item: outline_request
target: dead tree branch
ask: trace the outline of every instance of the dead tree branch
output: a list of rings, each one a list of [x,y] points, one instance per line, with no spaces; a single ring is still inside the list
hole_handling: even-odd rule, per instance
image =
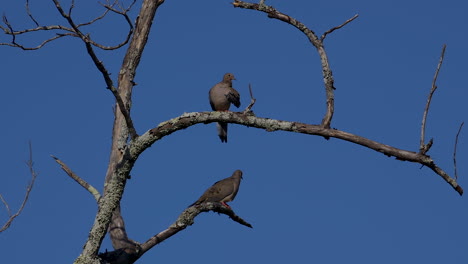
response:
[[[423,154],[427,153],[427,151],[431,148],[433,142],[432,138],[428,144],[424,143],[425,139],[425,135],[426,121],[432,97],[437,88],[436,82],[444,57],[446,46],[444,43],[438,64],[433,78],[431,90],[430,90],[423,115],[421,128],[420,149],[420,153]]]
[[[453,155],[454,169],[454,177],[456,181],[458,178],[457,170],[456,157],[458,141],[459,135],[461,131],[464,124],[464,122],[462,122],[459,128],[455,138],[454,149]]]
[[[295,27],[305,34],[314,47],[316,48],[321,60],[322,71],[326,93],[327,101],[326,99],[327,110],[321,124],[325,128],[331,128],[331,122],[334,112],[334,79],[327,55],[324,48],[323,41],[326,35],[344,26],[354,20],[358,16],[356,15],[339,26],[331,29],[324,33],[321,38],[318,38],[314,31],[308,28],[302,23],[286,14],[280,12],[271,6],[265,5],[263,0],[259,4],[249,3],[238,0],[234,0],[233,5],[235,7],[260,11],[266,13],[269,18],[274,18],[289,24]]]
[[[61,166],[62,170],[64,170],[66,174],[74,180],[79,184],[85,189],[92,194],[95,200],[98,201],[101,197],[99,191],[87,182],[74,173],[66,164],[56,157],[52,155],[50,156]]]
[[[38,174],[37,173],[34,169],[33,157],[32,150],[32,145],[30,141],[29,144],[29,159],[26,163],[29,169],[29,171],[31,175],[31,180],[26,189],[26,192],[22,203],[20,207],[16,213],[14,214],[11,213],[11,210],[8,204],[1,194],[0,199],[5,206],[8,213],[9,218],[5,224],[0,228],[0,232],[2,232],[9,228],[15,218],[19,216],[23,210],[29,198],[29,196],[33,187]]]

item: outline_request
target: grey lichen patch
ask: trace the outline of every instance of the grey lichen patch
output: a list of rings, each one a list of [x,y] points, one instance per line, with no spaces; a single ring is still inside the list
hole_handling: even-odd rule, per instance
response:
[[[198,114],[197,112],[191,112],[187,113],[185,112],[179,117],[184,118],[196,117]]]

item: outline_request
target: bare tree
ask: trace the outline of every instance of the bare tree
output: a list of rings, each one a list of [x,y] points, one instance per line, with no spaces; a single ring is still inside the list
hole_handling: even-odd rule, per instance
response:
[[[11,37],[10,42],[0,44],[27,50],[39,49],[51,42],[64,37],[73,37],[78,39],[85,47],[96,68],[101,74],[108,90],[112,93],[116,102],[112,135],[112,146],[105,181],[105,187],[102,194],[95,188],[77,175],[60,159],[53,156],[55,160],[69,176],[92,194],[98,205],[98,211],[81,254],[74,263],[133,263],[154,246],[183,230],[193,223],[195,217],[202,212],[213,211],[228,215],[233,220],[248,227],[251,225],[235,214],[231,209],[219,203],[205,203],[200,206],[193,206],[184,210],[173,224],[142,243],[129,238],[120,209],[120,204],[127,180],[139,156],[157,141],[179,130],[185,129],[200,123],[226,122],[263,129],[269,132],[284,131],[320,136],[326,139],[336,138],[360,145],[401,161],[410,161],[428,167],[445,181],[462,196],[463,190],[456,180],[437,165],[436,161],[427,154],[433,143],[432,139],[426,144],[425,131],[426,120],[432,96],[435,90],[438,73],[443,61],[445,50],[444,45],[436,71],[426,108],[423,113],[419,152],[401,149],[344,131],[332,128],[334,109],[334,78],[324,45],[325,37],[352,22],[358,15],[353,16],[341,24],[326,31],[321,36],[296,19],[266,4],[261,0],[258,4],[235,0],[232,4],[235,8],[248,9],[264,13],[270,18],[282,21],[301,31],[317,51],[320,58],[326,96],[326,113],[319,125],[257,117],[251,110],[255,102],[251,90],[251,103],[243,112],[197,112],[187,113],[161,123],[157,126],[140,133],[135,129],[131,115],[132,97],[135,76],[150,33],[153,20],[159,7],[163,4],[165,0],[144,0],[134,23],[129,15],[137,0],[124,7],[119,1],[103,3],[104,12],[90,21],[78,23],[73,16],[75,5],[73,0],[67,10],[59,0],[53,0],[59,15],[63,18],[64,25],[40,25],[29,8],[28,0],[26,4],[26,13],[37,27],[16,31],[5,15],[1,28],[5,34]],[[86,31],[86,27],[106,17],[110,13],[118,15],[128,24],[128,31],[125,38],[118,45],[108,46],[97,42]],[[110,73],[103,62],[96,53],[96,49],[113,50],[126,47],[126,52],[117,79],[112,79]],[[54,32],[55,34],[34,47],[18,42],[18,37],[33,32]],[[115,251],[99,253],[100,246],[108,231]]]

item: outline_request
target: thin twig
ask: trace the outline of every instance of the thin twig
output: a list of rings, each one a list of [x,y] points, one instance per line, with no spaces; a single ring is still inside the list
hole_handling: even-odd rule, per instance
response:
[[[321,39],[322,43],[326,36],[334,31],[343,27],[347,24],[351,22],[359,16],[358,13],[351,18],[345,21],[345,22],[338,26],[332,28],[323,33],[323,34],[320,39]]]
[[[6,201],[0,193],[0,199],[4,205],[7,211],[9,217],[13,216],[12,215],[11,210],[8,203]]]
[[[39,24],[36,19],[35,19],[30,11],[29,4],[29,0],[26,0],[26,10],[28,15],[38,28],[39,26]]]
[[[256,101],[256,100],[253,96],[252,88],[250,82],[249,84],[249,89],[251,101],[250,103],[243,112],[244,113],[251,112],[251,108],[252,108]]]
[[[41,31],[62,30],[70,32],[74,32],[74,30],[70,28],[62,26],[63,25],[38,26],[40,27],[21,30],[11,32],[9,28],[8,29],[0,25],[0,27],[4,32],[5,34],[10,35],[19,35],[31,32],[40,31]],[[75,37],[78,37],[76,34]]]
[[[66,164],[56,157],[52,155],[51,156],[61,167],[67,174],[70,177],[83,187],[85,189],[92,194],[94,198],[97,202],[100,200],[101,196],[98,190],[81,178],[72,171]]]
[[[457,147],[459,135],[461,131],[464,124],[464,122],[462,122],[460,126],[456,135],[454,147],[453,159],[454,163],[454,177],[456,181],[458,178],[457,170],[456,157]]]
[[[425,154],[430,149],[430,145],[429,144],[425,145],[424,140],[425,142],[425,135],[426,121],[431,101],[433,95],[437,87],[436,83],[439,72],[443,61],[446,48],[446,47],[445,43],[442,48],[442,50],[438,64],[433,78],[431,91],[429,93],[422,119],[421,133],[420,144],[420,151],[418,151],[422,154]]]
[[[8,28],[10,32],[14,32],[12,25],[10,24],[6,16],[4,14],[3,16],[3,21],[4,23]],[[15,34],[12,34],[12,43],[15,44],[16,44],[16,38]]]
[[[73,0],[71,0],[70,8],[69,9],[68,16],[71,17],[72,11],[75,6],[75,1]]]
[[[27,202],[37,176],[37,174],[33,167],[33,162],[32,145],[30,141],[29,143],[29,159],[26,163],[29,169],[31,176],[31,180],[26,189],[26,192],[22,203],[20,207],[16,213],[12,215],[11,215],[9,207],[7,206],[8,211],[10,216],[6,223],[0,228],[0,232],[2,232],[8,228],[9,228],[14,219],[21,214]],[[5,205],[7,201],[5,201],[2,196],[2,201]]]
[[[67,34],[59,34],[61,35],[57,35],[49,39],[43,41],[42,43],[35,47],[28,47],[21,45],[17,43],[0,43],[0,47],[2,45],[14,47],[20,48],[23,50],[37,50],[41,48],[48,43],[59,38],[69,35]]]
[[[77,25],[77,27],[81,27],[90,25],[97,21],[102,19],[108,14],[110,10],[106,9],[105,10],[102,15],[99,16],[87,22],[81,23]]]

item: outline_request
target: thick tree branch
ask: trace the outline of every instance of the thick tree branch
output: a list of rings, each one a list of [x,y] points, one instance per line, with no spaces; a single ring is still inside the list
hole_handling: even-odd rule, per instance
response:
[[[423,154],[427,153],[427,151],[431,148],[433,142],[432,138],[428,144],[424,143],[425,139],[425,135],[426,121],[431,101],[433,95],[437,88],[436,81],[443,61],[446,48],[446,46],[444,43],[438,64],[433,78],[432,85],[430,92],[428,96],[425,108],[423,115],[421,128],[420,149],[420,153]]]
[[[123,192],[125,185],[135,161],[128,157],[127,139],[130,127],[122,111],[115,111],[115,116],[112,135],[112,145],[109,165],[106,175],[105,185],[103,196],[100,201],[98,211],[96,215],[95,220],[81,254],[74,263],[98,263],[97,253],[111,221],[114,225],[118,220],[123,225],[123,220],[120,214],[113,216],[113,212],[118,208]],[[148,38],[151,27],[156,11],[160,5],[164,3],[164,0],[144,0],[137,19],[134,32],[131,39],[120,71],[118,80],[119,88],[118,93],[127,109],[130,111],[132,90],[134,83],[134,78],[145,46]],[[119,229],[117,233],[110,230],[110,234],[112,242],[119,240],[126,239],[131,240],[121,231],[125,229]],[[137,251],[136,244],[134,250]],[[135,141],[138,137],[133,138]]]
[[[37,173],[34,169],[33,157],[32,150],[32,145],[30,141],[29,143],[29,159],[26,163],[29,169],[31,176],[31,180],[26,189],[26,192],[22,203],[20,207],[17,211],[16,213],[12,214],[9,206],[5,199],[4,199],[2,195],[0,195],[0,199],[6,208],[9,218],[4,225],[0,228],[0,232],[4,231],[10,227],[15,218],[19,216],[23,210],[28,200],[36,179],[37,177]]]
[[[316,49],[321,59],[322,73],[324,79],[327,101],[326,99],[327,110],[321,124],[325,128],[330,128],[334,112],[334,79],[327,55],[324,48],[323,41],[326,35],[344,26],[355,19],[357,15],[343,23],[342,25],[332,28],[324,33],[321,38],[318,38],[314,31],[311,30],[302,23],[286,14],[281,13],[271,6],[265,5],[263,0],[259,4],[249,3],[238,0],[234,0],[233,6],[241,8],[255,10],[266,13],[268,17],[277,19],[287,23],[295,27],[306,35],[309,40]]]
[[[101,197],[99,191],[87,182],[74,173],[66,164],[56,157],[52,155],[50,156],[61,166],[62,170],[64,170],[66,174],[74,180],[79,184],[85,189],[93,195],[94,199],[98,202]]]
[[[142,152],[156,141],[179,130],[201,123],[223,122],[239,124],[250,127],[260,128],[270,132],[275,131],[285,131],[340,139],[369,148],[390,157],[392,156],[399,160],[414,162],[428,167],[445,180],[449,184],[462,196],[463,190],[453,178],[436,165],[434,160],[429,156],[416,152],[400,149],[340,130],[334,129],[327,129],[320,125],[314,125],[297,122],[286,121],[257,117],[253,115],[248,115],[238,112],[194,112],[192,113],[186,113],[180,116],[161,123],[156,127],[148,131],[132,142],[129,155],[132,160],[137,158]]]

